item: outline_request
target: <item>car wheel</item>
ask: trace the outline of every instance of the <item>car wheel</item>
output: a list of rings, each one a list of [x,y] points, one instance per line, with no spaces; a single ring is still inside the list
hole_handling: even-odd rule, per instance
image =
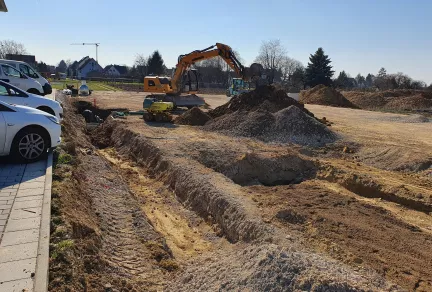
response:
[[[31,88],[27,90],[27,92],[32,94],[41,95],[41,94],[38,90],[34,88]]]
[[[34,128],[29,128],[20,131],[15,137],[12,144],[12,152],[15,157],[20,160],[27,162],[33,162],[43,158],[46,156],[49,145],[49,140],[46,134],[42,130]]]
[[[55,112],[50,108],[45,106],[43,107],[36,108],[38,109],[45,112],[55,116]]]

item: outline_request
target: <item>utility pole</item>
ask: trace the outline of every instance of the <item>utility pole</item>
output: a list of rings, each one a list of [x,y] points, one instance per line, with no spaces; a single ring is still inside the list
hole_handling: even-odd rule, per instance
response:
[[[94,45],[96,49],[96,60],[98,63],[98,46],[101,44],[99,43],[74,43],[70,45]]]

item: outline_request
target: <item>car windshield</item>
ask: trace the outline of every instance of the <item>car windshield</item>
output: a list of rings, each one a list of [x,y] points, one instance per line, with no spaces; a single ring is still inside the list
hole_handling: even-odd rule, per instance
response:
[[[3,71],[6,76],[8,76],[20,78],[21,76],[20,72],[12,67],[8,65],[1,65]]]

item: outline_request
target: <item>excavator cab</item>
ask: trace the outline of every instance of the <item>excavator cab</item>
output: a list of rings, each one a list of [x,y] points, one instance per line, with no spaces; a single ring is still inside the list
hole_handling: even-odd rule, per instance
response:
[[[193,94],[197,93],[199,88],[198,77],[198,71],[195,69],[190,69],[185,72],[183,76],[182,83],[182,92],[186,93]]]

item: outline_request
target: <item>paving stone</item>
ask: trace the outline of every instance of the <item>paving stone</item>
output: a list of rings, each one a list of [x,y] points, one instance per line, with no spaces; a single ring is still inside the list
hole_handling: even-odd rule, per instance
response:
[[[7,186],[3,186],[2,189],[2,191],[7,192],[7,191],[12,192],[16,191],[18,189],[19,185],[20,184],[8,184]]]
[[[32,182],[30,183],[24,182],[19,185],[19,190],[31,189],[40,188],[44,188],[45,184],[45,182]]]
[[[4,233],[0,246],[6,246],[20,244],[32,242],[38,242],[39,236],[39,229],[31,229],[27,230],[23,230]]]
[[[10,214],[11,210],[11,208],[7,209],[5,209],[1,210],[0,208],[0,214],[3,214],[1,215],[6,214]]]
[[[18,197],[30,196],[39,195],[43,195],[44,193],[44,188],[34,188],[36,189],[32,189],[18,190],[18,191],[16,195]]]
[[[13,211],[10,215],[10,219],[22,219],[29,218],[40,217],[42,211],[42,207],[38,207],[34,208],[29,208],[19,209],[13,210]]]
[[[32,242],[28,243],[20,244],[8,246],[0,246],[0,263],[2,263],[20,260],[26,259],[33,258],[37,257],[38,242]]]
[[[5,282],[0,283],[0,291],[15,292],[24,292],[22,291],[29,292],[33,292],[34,290],[33,291],[34,280],[30,278],[26,278],[28,279],[22,279],[13,281]]]
[[[15,197],[16,193],[17,192],[8,192],[10,191],[2,193],[0,191],[0,199],[7,199],[9,197]]]
[[[10,218],[6,227],[5,231],[7,232],[30,229],[39,228],[40,224],[40,218],[38,217],[34,217],[34,218],[14,219]]]
[[[0,219],[0,225],[4,225],[2,226],[6,225],[6,221],[8,220],[4,219]]]
[[[27,279],[31,278],[31,274],[35,272],[36,264],[36,258],[31,258],[33,259],[28,259],[4,263],[0,263],[0,283],[3,282],[23,279]],[[0,291],[5,291],[3,290],[0,289]]]
[[[0,196],[4,196],[12,194],[16,194],[18,190],[16,189],[0,189]]]
[[[3,220],[7,219],[9,216],[8,214],[0,214],[0,219]]]
[[[7,210],[11,209],[12,205],[8,204],[10,205],[6,204],[0,204],[0,210]]]
[[[33,196],[17,197],[15,200],[15,202],[20,202],[34,200],[41,200],[43,199],[43,195],[35,195]]]
[[[35,199],[37,200],[33,200],[25,201],[21,202],[15,201],[13,205],[12,210],[18,209],[29,208],[40,207],[42,204],[42,200],[40,199]]]

